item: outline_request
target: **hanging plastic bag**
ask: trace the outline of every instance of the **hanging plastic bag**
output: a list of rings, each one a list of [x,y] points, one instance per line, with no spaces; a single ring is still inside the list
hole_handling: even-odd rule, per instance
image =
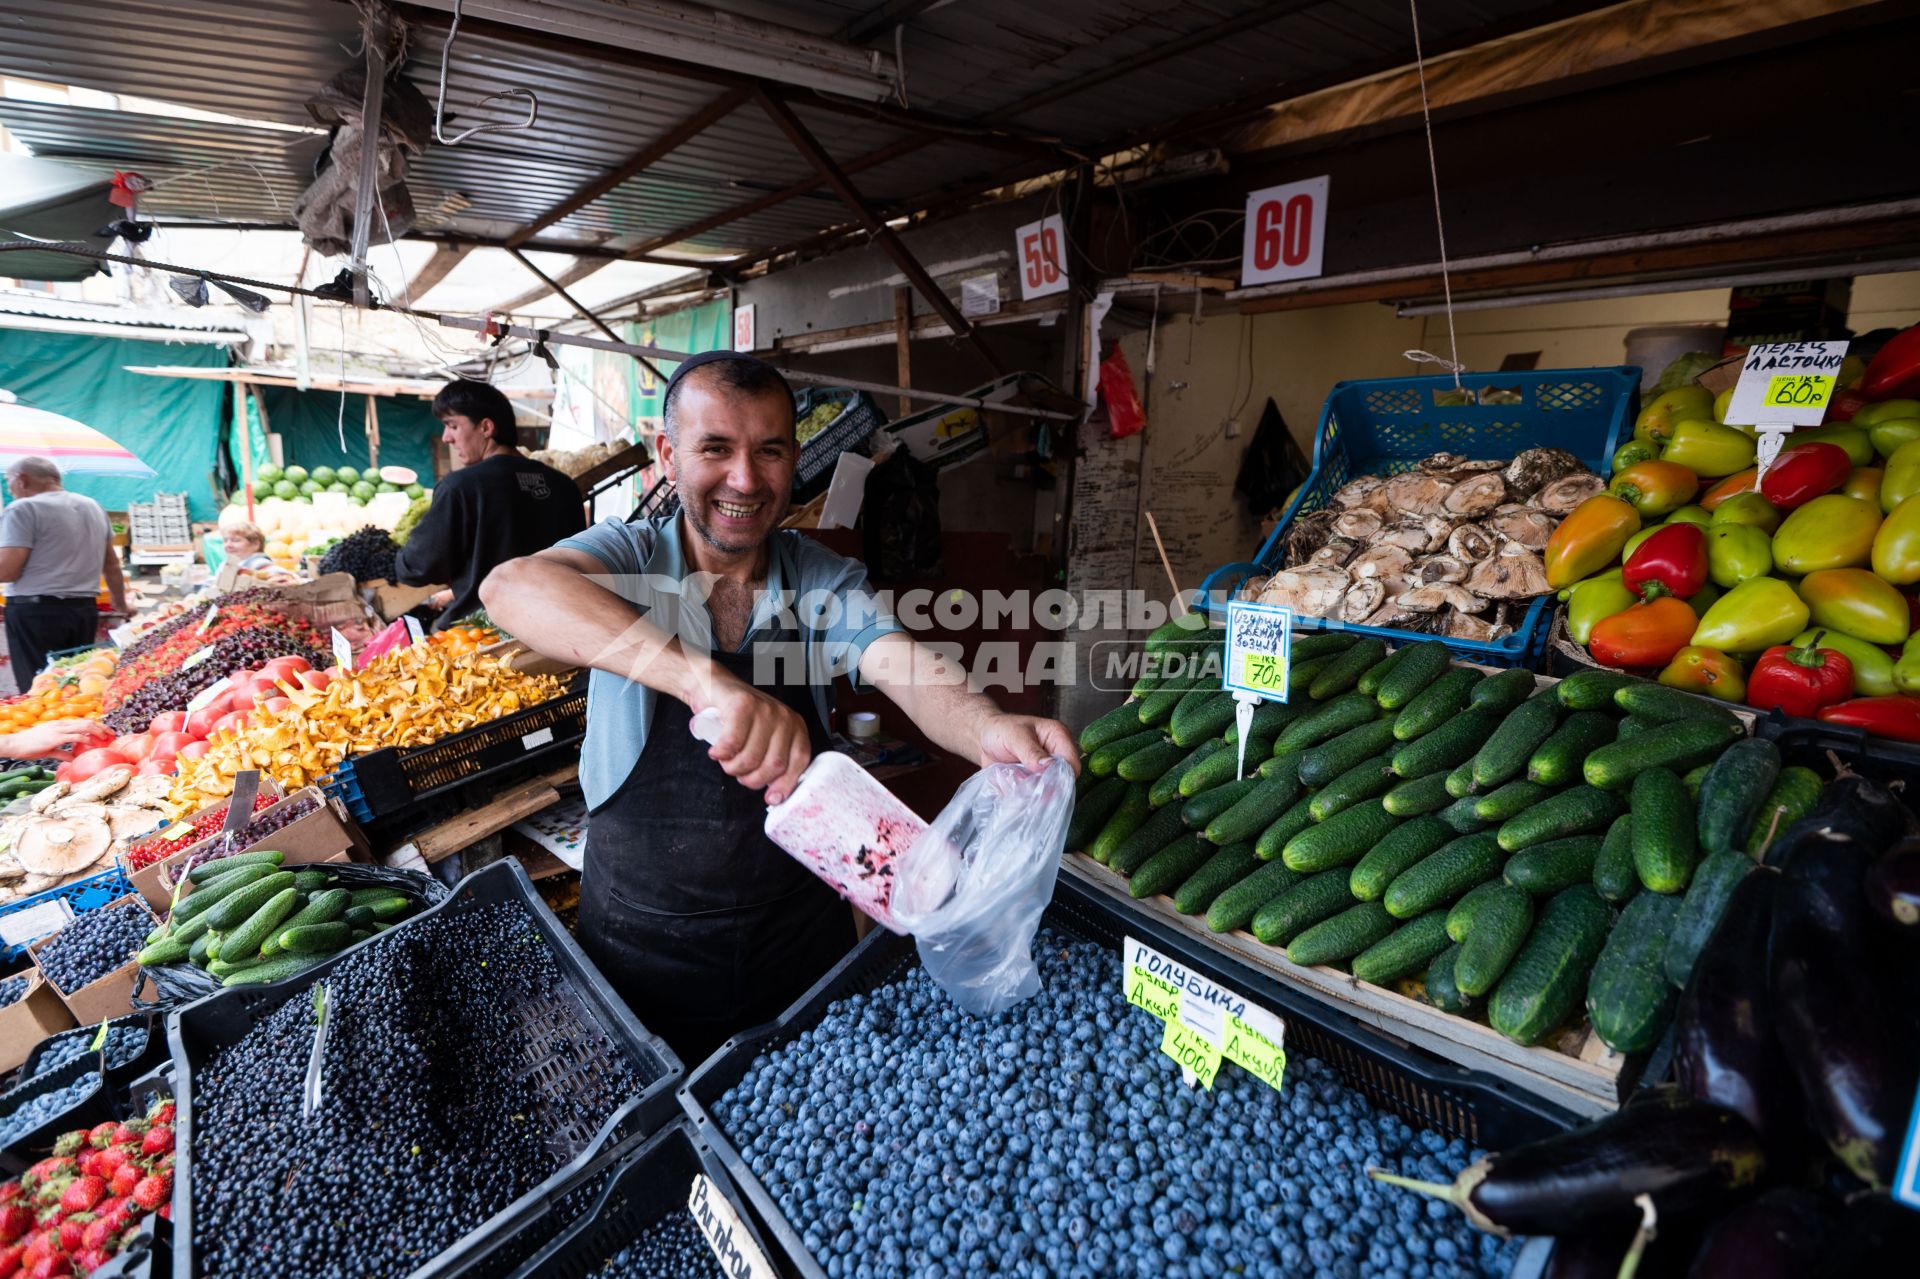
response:
[[[1146,425],[1145,409],[1134,385],[1130,367],[1119,344],[1115,341],[1109,354],[1100,364],[1098,382],[1101,397],[1105,402],[1109,427],[1109,438],[1118,440],[1140,432]]]
[[[916,940],[922,964],[955,1002],[974,1015],[989,1016],[1008,1009],[1039,991],[1039,979],[1030,948],[1042,913],[1052,897],[1074,798],[1074,775],[1066,761],[1056,758],[1039,772],[1014,764],[991,764],[968,781],[900,861],[892,902],[894,916]]]

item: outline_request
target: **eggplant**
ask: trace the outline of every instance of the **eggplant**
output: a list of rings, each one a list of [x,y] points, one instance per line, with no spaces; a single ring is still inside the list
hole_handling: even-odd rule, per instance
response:
[[[1881,916],[1889,922],[1920,933],[1920,840],[1909,839],[1895,846],[1869,868],[1866,879],[1866,887],[1869,905]]]
[[[1591,1234],[1557,1236],[1539,1279],[1618,1279],[1638,1231],[1629,1229]],[[1632,1279],[1692,1279],[1689,1266],[1702,1238],[1696,1222],[1661,1222],[1655,1236],[1649,1241],[1632,1274]]]
[[[1800,1189],[1776,1188],[1729,1212],[1712,1226],[1695,1258],[1688,1279],[1816,1279],[1840,1222],[1836,1204],[1818,1195]]]
[[[1912,818],[1903,805],[1881,785],[1856,774],[1845,774],[1826,786],[1813,810],[1776,837],[1766,850],[1764,865],[1784,866],[1794,848],[1810,842],[1847,845],[1863,844],[1871,854],[1878,854],[1904,835]]]
[[[1911,1274],[1915,1268],[1914,1259],[1920,1256],[1920,1213],[1879,1194],[1860,1194],[1847,1202],[1820,1275],[1822,1279],[1876,1279],[1884,1275]]]
[[[1862,843],[1818,840],[1800,842],[1784,867],[1773,913],[1768,956],[1769,989],[1776,1035],[1806,1104],[1808,1124],[1848,1171],[1876,1190],[1892,1184],[1914,1088],[1916,1064],[1901,1054],[1889,1000],[1909,995],[1888,990],[1872,954],[1869,932],[1876,924],[1868,909],[1863,883],[1874,852]]]
[[[1651,1194],[1664,1221],[1716,1206],[1731,1193],[1759,1181],[1767,1161],[1752,1126],[1738,1114],[1665,1089],[1594,1124],[1483,1158],[1462,1171],[1451,1184],[1419,1181],[1368,1168],[1370,1178],[1455,1203],[1477,1228],[1502,1235],[1546,1235],[1630,1229],[1640,1221],[1635,1196]]]
[[[1780,874],[1760,868],[1739,883],[1684,988],[1675,1018],[1674,1049],[1675,1080],[1686,1096],[1739,1113],[1756,1131],[1776,1166],[1791,1165],[1804,1143],[1798,1091],[1772,1027],[1767,961],[1773,909]]]

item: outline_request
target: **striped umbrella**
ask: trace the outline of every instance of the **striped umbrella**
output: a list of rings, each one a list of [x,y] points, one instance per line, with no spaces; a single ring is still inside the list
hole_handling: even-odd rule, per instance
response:
[[[157,473],[130,452],[96,430],[64,416],[18,403],[6,392],[0,390],[0,470],[9,469],[22,457],[39,456],[52,460],[65,475],[106,476],[140,479],[157,479]]]

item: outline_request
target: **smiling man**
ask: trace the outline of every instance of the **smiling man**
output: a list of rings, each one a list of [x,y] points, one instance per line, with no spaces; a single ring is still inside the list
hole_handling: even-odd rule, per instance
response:
[[[450,383],[435,396],[432,409],[444,427],[442,437],[458,467],[435,487],[430,505],[395,559],[397,580],[414,586],[448,582],[452,589],[433,628],[442,630],[480,608],[479,585],[496,565],[543,549],[586,528],[583,503],[575,482],[564,473],[519,453],[514,409],[503,393],[487,383],[465,379]]]
[[[772,1018],[823,974],[853,942],[851,913],[829,888],[764,837],[765,806],[790,794],[813,754],[825,747],[833,674],[857,675],[884,690],[931,739],[963,759],[1041,765],[1053,754],[1078,761],[1069,732],[1057,721],[1003,713],[876,609],[863,566],[779,525],[788,508],[798,453],[791,393],[778,371],[756,359],[717,351],[676,368],[664,396],[660,457],[681,498],[678,514],[630,523],[609,520],[540,554],[501,565],[481,588],[490,615],[523,642],[552,657],[592,667],[581,780],[590,809],[580,921],[580,942],[639,1015],[688,1062],[696,1062],[736,1031]],[[694,712],[715,710],[723,733],[711,748],[688,731]]]

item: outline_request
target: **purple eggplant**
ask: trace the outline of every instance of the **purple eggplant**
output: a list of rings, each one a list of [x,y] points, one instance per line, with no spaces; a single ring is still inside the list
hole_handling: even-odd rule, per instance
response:
[[[1865,879],[1869,905],[1881,916],[1892,923],[1920,934],[1920,840],[1909,839],[1895,846],[1869,868]]]
[[[1833,845],[1862,845],[1875,855],[1906,834],[1912,818],[1904,806],[1881,785],[1856,774],[1847,774],[1826,785],[1814,810],[1775,837],[1766,850],[1764,861],[1768,866],[1783,866],[1795,847],[1811,842]]]
[[[1803,1189],[1777,1188],[1727,1213],[1712,1226],[1694,1259],[1688,1279],[1816,1279],[1839,1223],[1837,1205]]]
[[[1768,991],[1767,959],[1773,907],[1780,874],[1763,868],[1745,877],[1734,891],[1720,921],[1697,960],[1679,1004],[1675,1022],[1675,1077],[1682,1091],[1697,1100],[1737,1112],[1755,1129],[1776,1165],[1787,1166],[1803,1145],[1800,1101],[1783,1052],[1774,1035]]]
[[[1651,1195],[1663,1220],[1717,1207],[1734,1192],[1758,1182],[1767,1163],[1754,1129],[1738,1114],[1668,1091],[1656,1093],[1588,1126],[1483,1158],[1461,1172],[1452,1184],[1425,1182],[1369,1169],[1373,1179],[1440,1198],[1459,1206],[1475,1227],[1499,1234],[1550,1235],[1630,1229],[1640,1221],[1635,1196]]]
[[[1900,1031],[1889,1017],[1890,999],[1905,998],[1911,992],[1886,990],[1873,957],[1869,934],[1874,925],[1862,885],[1875,852],[1862,842],[1818,839],[1799,842],[1785,864],[1774,906],[1767,967],[1775,1031],[1806,1105],[1809,1125],[1849,1172],[1878,1190],[1891,1184],[1914,1090],[1916,1064],[1899,1050]]]

